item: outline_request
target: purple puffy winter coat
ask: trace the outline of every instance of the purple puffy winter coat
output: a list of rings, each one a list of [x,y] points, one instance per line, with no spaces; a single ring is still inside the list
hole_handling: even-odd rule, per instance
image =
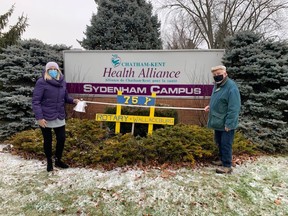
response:
[[[59,80],[51,79],[53,80],[46,80],[43,78],[39,78],[36,83],[33,93],[32,102],[32,108],[35,115],[36,120],[44,119],[49,121],[57,119],[61,119],[61,120],[65,118],[65,103],[73,104],[73,98],[69,97],[68,93],[66,89],[66,83],[62,74]]]

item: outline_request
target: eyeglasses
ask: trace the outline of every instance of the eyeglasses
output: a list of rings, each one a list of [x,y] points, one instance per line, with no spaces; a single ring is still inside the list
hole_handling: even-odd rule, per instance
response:
[[[53,71],[54,70],[59,71],[59,70],[55,68],[56,69],[53,69],[51,68],[46,71],[50,72],[48,71]]]

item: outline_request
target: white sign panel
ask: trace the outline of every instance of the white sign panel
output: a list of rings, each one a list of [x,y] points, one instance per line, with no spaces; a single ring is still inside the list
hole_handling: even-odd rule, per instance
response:
[[[181,97],[198,96],[210,96],[213,87],[211,71],[211,67],[221,64],[221,60],[225,50],[145,50],[121,51],[117,50],[107,51],[80,51],[70,50],[64,52],[64,65],[65,75],[68,86],[69,93],[100,95],[116,95],[118,90],[122,90],[123,94],[132,95],[151,95],[152,92],[156,92],[157,96]]]

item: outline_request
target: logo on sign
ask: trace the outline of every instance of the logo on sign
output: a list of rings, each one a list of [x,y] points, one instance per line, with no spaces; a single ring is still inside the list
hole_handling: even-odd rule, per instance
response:
[[[121,63],[121,58],[116,54],[112,54],[112,59],[111,60],[114,67],[118,67]]]

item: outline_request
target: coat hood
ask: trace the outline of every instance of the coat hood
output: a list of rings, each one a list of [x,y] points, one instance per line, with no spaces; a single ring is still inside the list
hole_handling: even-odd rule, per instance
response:
[[[52,85],[57,86],[63,86],[64,80],[64,76],[62,75],[61,74],[59,80],[54,79],[48,80],[46,80],[46,82]]]

